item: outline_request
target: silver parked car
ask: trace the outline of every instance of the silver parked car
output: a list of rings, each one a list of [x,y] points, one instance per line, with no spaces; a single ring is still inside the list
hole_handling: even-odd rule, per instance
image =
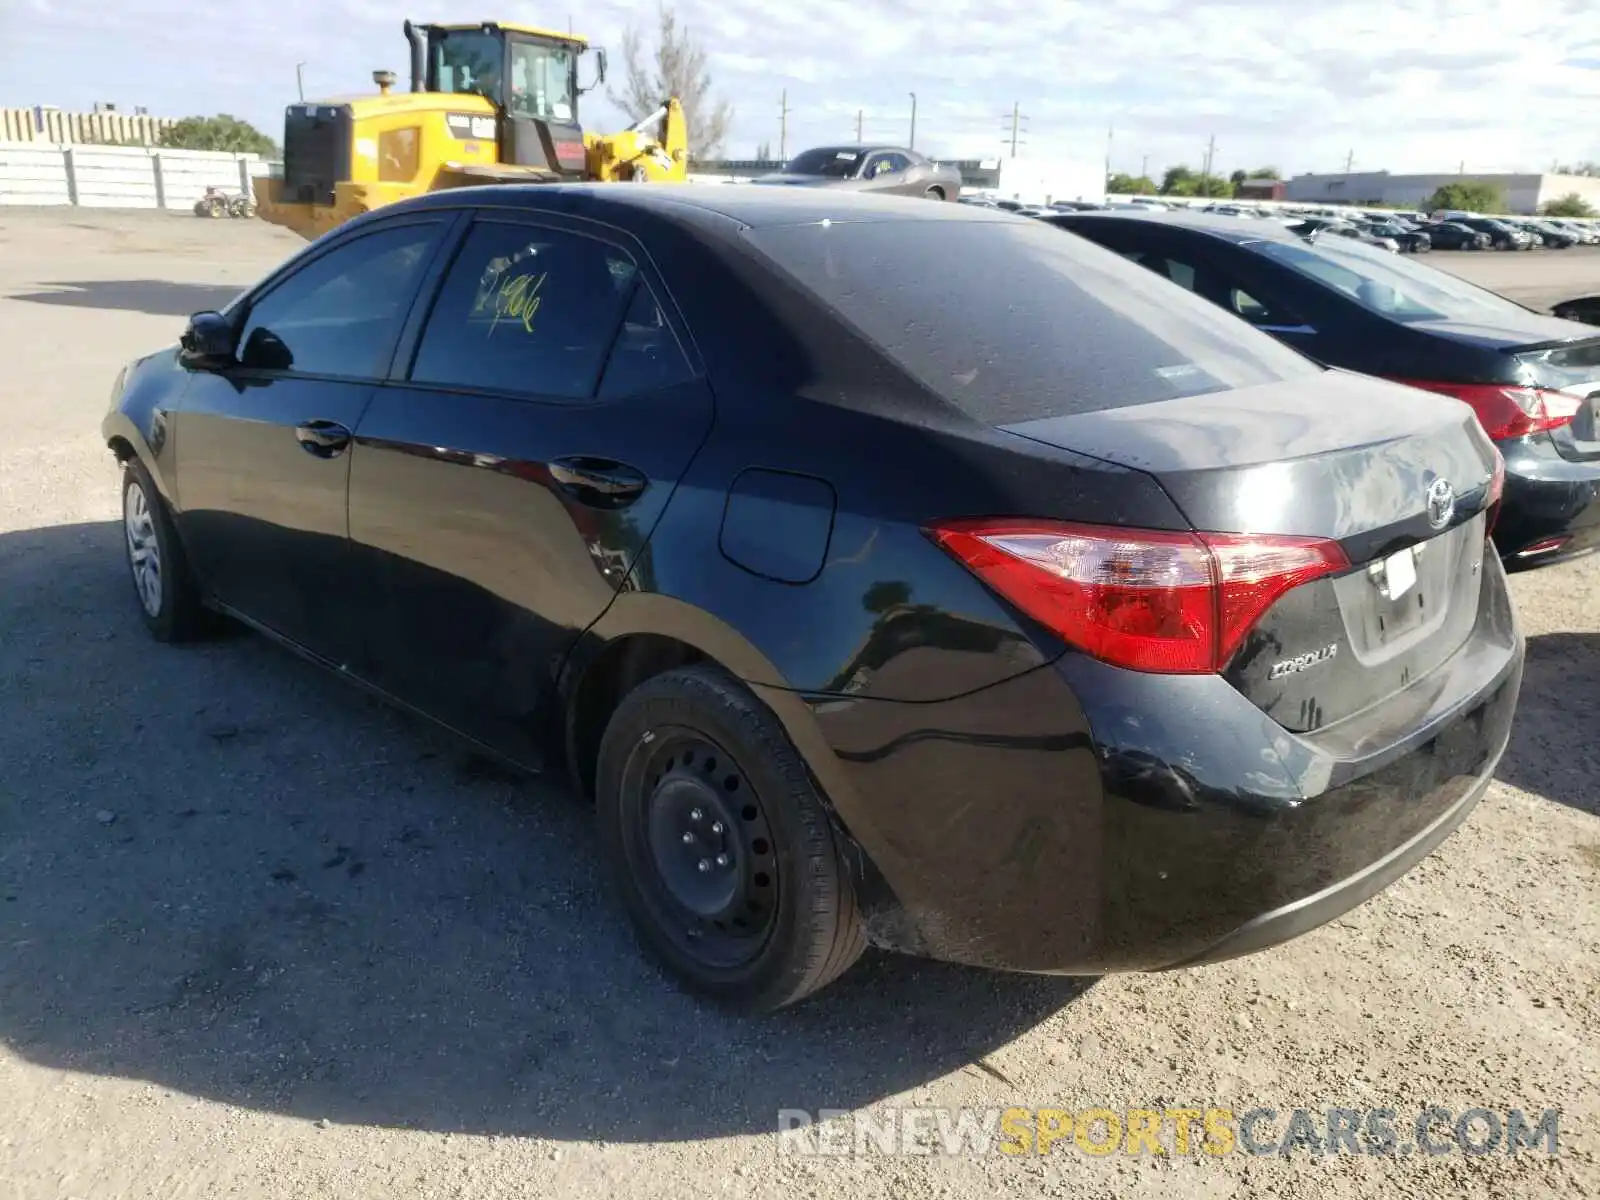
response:
[[[812,148],[797,154],[786,163],[782,171],[758,177],[753,182],[758,184],[824,187],[924,197],[952,202],[960,197],[961,179],[958,169],[953,166],[937,163],[908,148],[896,146],[841,145]]]

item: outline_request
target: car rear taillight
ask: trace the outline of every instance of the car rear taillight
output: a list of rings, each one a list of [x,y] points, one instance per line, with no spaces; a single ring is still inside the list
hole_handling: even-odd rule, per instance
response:
[[[941,522],[925,530],[931,538],[999,594],[1065,641],[1110,664],[1146,672],[1194,674],[1220,672],[1261,616],[1289,589],[1350,567],[1338,543],[1321,538],[1157,531],[1033,520],[971,519]]]
[[[1500,384],[1469,384],[1396,378],[1394,382],[1451,396],[1471,406],[1491,440],[1501,440],[1551,429],[1570,423],[1582,403],[1577,397],[1556,390]]]

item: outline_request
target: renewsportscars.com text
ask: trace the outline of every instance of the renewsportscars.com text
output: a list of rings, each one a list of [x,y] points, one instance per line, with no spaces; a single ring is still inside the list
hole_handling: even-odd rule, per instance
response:
[[[1557,1155],[1560,1110],[1487,1109],[1479,1107],[1456,1110],[1430,1105],[1404,1115],[1393,1108],[1278,1109],[1267,1105],[1242,1109],[1220,1107],[1108,1109],[888,1107],[866,1112],[838,1109],[781,1109],[778,1115],[779,1153],[811,1155],[1034,1155],[1076,1152],[1092,1156],[1125,1155],[1324,1155],[1419,1156],[1513,1154],[1527,1150]]]

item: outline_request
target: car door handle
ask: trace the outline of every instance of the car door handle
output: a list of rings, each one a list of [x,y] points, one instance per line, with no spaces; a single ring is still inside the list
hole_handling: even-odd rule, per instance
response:
[[[313,419],[295,426],[295,436],[305,450],[315,456],[327,458],[336,456],[347,447],[352,437],[352,432],[345,426],[329,420]]]
[[[632,503],[648,486],[648,478],[636,469],[614,460],[589,456],[571,456],[555,459],[549,465],[550,475],[560,488],[581,502],[594,507],[615,508]]]

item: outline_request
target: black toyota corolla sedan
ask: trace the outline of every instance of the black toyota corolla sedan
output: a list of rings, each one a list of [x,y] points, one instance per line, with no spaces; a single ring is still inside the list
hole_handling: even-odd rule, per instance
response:
[[[229,616],[524,768],[559,773],[594,800],[608,870],[644,945],[686,984],[737,1009],[773,1009],[815,992],[845,971],[869,945],[1022,972],[1104,973],[1200,965],[1265,948],[1318,926],[1389,885],[1446,838],[1481,797],[1506,745],[1522,678],[1523,641],[1488,534],[1500,501],[1500,456],[1459,402],[1325,368],[1112,252],[999,210],[793,189],[536,185],[453,190],[390,205],[330,232],[118,378],[102,434],[122,464],[127,556],[137,609],[158,641],[194,637]]]
[[[1600,336],[1583,324],[1539,313],[1441,270],[1337,238],[1306,238],[1279,227],[1249,228],[1194,215],[1085,214],[1051,214],[1046,221],[1134,259],[1324,363],[1455,397],[1471,407],[1504,457],[1507,475],[1504,508],[1494,531],[1494,542],[1505,561],[1518,566],[1549,562],[1600,547]]]

